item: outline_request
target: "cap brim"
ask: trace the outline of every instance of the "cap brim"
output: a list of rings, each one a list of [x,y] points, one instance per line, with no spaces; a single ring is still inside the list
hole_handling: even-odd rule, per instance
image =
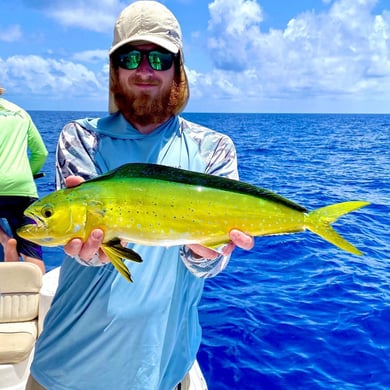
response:
[[[109,52],[110,55],[122,46],[130,43],[137,44],[153,43],[175,54],[179,52],[180,48],[167,39],[154,35],[150,35],[145,34],[141,35],[132,36],[131,38],[125,39],[121,41],[112,47]]]

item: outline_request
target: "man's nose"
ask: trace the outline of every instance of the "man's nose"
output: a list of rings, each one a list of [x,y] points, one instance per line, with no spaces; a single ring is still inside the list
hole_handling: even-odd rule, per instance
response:
[[[150,65],[147,56],[147,54],[143,53],[142,52],[142,56],[140,64],[137,69],[137,70],[153,72],[153,70]]]

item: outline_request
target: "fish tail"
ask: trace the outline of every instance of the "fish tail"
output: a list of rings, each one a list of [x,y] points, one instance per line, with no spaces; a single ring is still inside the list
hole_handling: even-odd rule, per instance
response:
[[[317,209],[305,215],[305,227],[334,245],[346,251],[356,255],[362,255],[363,253],[353,245],[338,234],[331,226],[331,224],[344,215],[355,210],[368,205],[370,202],[360,201],[352,201],[350,202],[343,202]]]

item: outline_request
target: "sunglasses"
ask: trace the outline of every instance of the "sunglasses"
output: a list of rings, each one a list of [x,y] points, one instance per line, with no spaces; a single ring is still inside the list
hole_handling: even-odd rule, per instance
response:
[[[151,68],[156,71],[164,71],[170,69],[174,61],[178,55],[167,51],[153,50],[144,50],[132,49],[126,53],[119,53],[117,56],[117,62],[118,66],[124,69],[130,70],[134,70],[138,68],[143,60],[144,57],[146,57]]]

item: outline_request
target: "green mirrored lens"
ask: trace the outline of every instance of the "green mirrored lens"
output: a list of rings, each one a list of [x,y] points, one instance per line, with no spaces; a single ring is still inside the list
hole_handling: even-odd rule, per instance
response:
[[[174,58],[174,54],[167,52],[161,52],[156,50],[148,51],[132,50],[127,53],[118,54],[119,66],[125,69],[132,70],[137,69],[141,63],[144,56],[147,56],[148,62],[152,69],[158,71],[162,71],[170,69],[173,63]]]
[[[142,59],[142,54],[138,51],[132,51],[128,53],[120,55],[120,66],[126,69],[132,70],[137,69],[140,64]]]
[[[166,53],[155,51],[151,51],[148,56],[149,63],[153,70],[165,70],[169,69],[172,65],[173,59],[173,55],[170,53]]]

